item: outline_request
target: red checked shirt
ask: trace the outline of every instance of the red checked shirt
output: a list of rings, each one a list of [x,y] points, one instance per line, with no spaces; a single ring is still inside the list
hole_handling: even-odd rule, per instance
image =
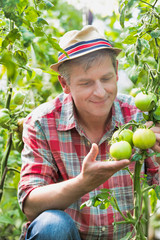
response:
[[[22,167],[18,195],[20,205],[23,211],[23,204],[25,199],[32,190],[40,186],[51,184],[70,179],[75,177],[81,172],[83,160],[90,150],[91,143],[77,122],[75,117],[73,104],[71,96],[61,93],[57,98],[50,102],[45,103],[41,105],[30,114],[25,121],[23,134],[24,148],[22,152]],[[80,205],[87,200],[100,192],[101,188],[113,189],[120,209],[124,213],[133,209],[133,183],[127,170],[120,170],[107,181],[94,190],[85,195],[65,210],[74,220],[81,235],[81,238],[87,240],[98,240],[106,239],[113,240],[118,240],[125,236],[133,228],[128,224],[118,224],[115,229],[113,222],[123,220],[120,214],[110,206],[106,209],[102,210],[98,207],[86,207],[80,210]],[[106,126],[104,134],[99,143],[99,153],[96,159],[98,161],[102,161],[108,158],[109,147],[108,142],[117,126],[124,124],[131,120],[140,121],[143,115],[136,108],[132,97],[121,94],[115,100],[112,109],[112,121],[110,127]],[[149,184],[158,184],[158,172],[159,166],[150,158],[146,160],[143,170],[148,176],[148,180]],[[132,173],[134,170],[134,161],[129,167]]]

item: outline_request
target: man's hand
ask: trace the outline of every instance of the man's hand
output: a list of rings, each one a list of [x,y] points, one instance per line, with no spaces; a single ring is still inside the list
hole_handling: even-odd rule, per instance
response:
[[[83,162],[82,171],[82,181],[84,182],[86,190],[86,192],[88,192],[94,189],[105,182],[106,181],[115,173],[121,169],[125,167],[130,164],[130,161],[126,159],[119,161],[104,161],[96,161],[96,158],[98,154],[98,148],[97,144],[93,143],[90,151],[85,158]]]

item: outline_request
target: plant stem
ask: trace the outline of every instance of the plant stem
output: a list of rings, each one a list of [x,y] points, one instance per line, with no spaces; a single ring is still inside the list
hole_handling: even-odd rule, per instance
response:
[[[3,192],[3,190],[5,179],[7,172],[7,167],[6,167],[3,172],[0,184],[0,203],[2,198]]]
[[[154,7],[150,4],[142,0],[139,1],[142,2],[147,5],[153,8]]]
[[[5,106],[5,108],[9,109],[11,99],[12,93],[12,88],[10,79],[8,79],[8,84],[9,88],[8,86],[9,90],[8,88],[7,98]]]
[[[3,190],[5,179],[7,172],[8,168],[7,170],[7,164],[9,155],[11,150],[12,142],[12,133],[10,133],[9,136],[6,149],[3,156],[1,163],[1,174],[0,189],[0,202],[3,194]]]
[[[146,223],[144,225],[144,230],[145,236],[148,236],[149,222],[149,216],[148,201],[148,192],[145,192],[143,196],[144,206],[145,206],[144,211],[144,218],[146,219]]]
[[[134,173],[134,205],[135,207],[134,212],[135,218],[138,223],[135,227],[136,231],[137,238],[135,239],[138,239],[142,234],[141,226],[140,221],[142,217],[142,198],[141,181],[141,170],[145,157],[146,157],[145,154],[142,153],[142,159],[140,161],[136,161]]]

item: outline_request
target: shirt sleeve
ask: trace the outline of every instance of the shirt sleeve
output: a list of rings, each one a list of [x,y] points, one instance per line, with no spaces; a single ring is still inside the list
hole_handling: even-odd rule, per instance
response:
[[[23,212],[23,205],[24,201],[30,192],[37,187],[57,182],[58,176],[58,170],[54,161],[54,159],[47,140],[41,125],[40,121],[36,120],[30,115],[26,120],[24,124],[23,131],[23,136],[24,148],[21,156],[22,160],[22,164],[20,180],[18,187],[18,199],[20,206]]]

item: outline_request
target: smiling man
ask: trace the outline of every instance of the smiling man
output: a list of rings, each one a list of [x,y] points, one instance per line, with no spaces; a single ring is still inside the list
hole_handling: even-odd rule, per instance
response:
[[[101,239],[118,240],[125,236],[133,227],[128,224],[119,225],[115,232],[113,222],[122,220],[122,216],[111,207],[103,211],[98,208],[84,208],[80,211],[80,205],[91,197],[99,193],[102,188],[108,188],[114,190],[116,199],[123,214],[133,209],[133,184],[129,174],[123,167],[129,166],[131,172],[134,168],[134,164],[127,159],[119,161],[103,161],[108,159],[109,146],[108,142],[116,128],[121,124],[126,123],[132,119],[138,121],[142,118],[142,114],[137,109],[134,104],[132,97],[124,95],[117,95],[117,86],[118,74],[116,57],[121,50],[113,47],[93,26],[85,26],[81,31],[74,30],[67,33],[63,36],[60,42],[60,46],[66,51],[69,57],[62,53],[59,56],[58,63],[52,65],[51,68],[59,73],[58,77],[64,92],[50,102],[44,103],[32,112],[27,118],[24,124],[23,140],[24,142],[24,149],[22,153],[22,162],[21,179],[19,185],[19,199],[20,205],[30,222],[25,239],[41,239],[72,240],[89,239],[94,240]],[[148,175],[148,182],[158,184],[158,164],[151,159],[147,159],[144,167],[142,171]],[[159,133],[157,135],[159,139]]]

